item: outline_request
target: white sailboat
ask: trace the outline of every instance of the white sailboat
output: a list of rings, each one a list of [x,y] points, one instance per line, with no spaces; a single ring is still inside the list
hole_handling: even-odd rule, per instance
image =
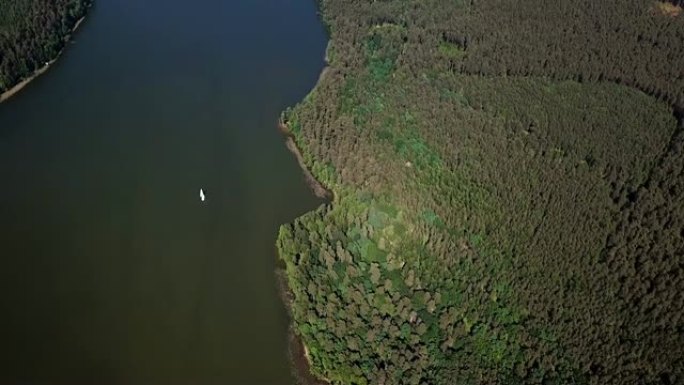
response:
[[[204,202],[206,198],[205,194],[203,190],[204,189],[200,189],[199,195],[202,202]]]

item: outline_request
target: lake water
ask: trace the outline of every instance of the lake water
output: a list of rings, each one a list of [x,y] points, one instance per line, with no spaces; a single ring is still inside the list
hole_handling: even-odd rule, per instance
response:
[[[0,107],[0,351],[0,384],[185,384],[293,384],[287,352],[287,318],[277,293],[275,278],[275,241],[278,227],[320,204],[308,189],[294,157],[286,149],[275,125],[280,111],[302,99],[313,86],[322,68],[326,37],[313,0],[146,0],[98,0],[62,58],[45,74]],[[206,203],[199,200],[200,187],[206,192]]]

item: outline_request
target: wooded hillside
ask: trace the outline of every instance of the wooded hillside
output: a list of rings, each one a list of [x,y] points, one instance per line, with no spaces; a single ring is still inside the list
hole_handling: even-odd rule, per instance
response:
[[[330,67],[314,91],[302,103],[282,114],[314,175],[336,193],[335,202],[282,227],[277,245],[286,264],[296,331],[309,349],[313,373],[336,384],[684,384],[684,277],[684,138],[681,112],[684,95],[684,21],[677,2],[616,2],[521,0],[322,0],[322,13],[332,35],[328,51]]]
[[[47,62],[55,58],[64,46],[68,37],[77,21],[84,16],[92,0],[0,0],[0,92],[7,90],[25,78],[30,76]]]

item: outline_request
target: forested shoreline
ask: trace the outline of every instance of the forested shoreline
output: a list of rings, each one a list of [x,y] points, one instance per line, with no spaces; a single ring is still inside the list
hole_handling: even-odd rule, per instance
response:
[[[684,242],[684,136],[681,115],[684,90],[684,24],[680,2],[595,3],[583,0],[560,3],[541,0],[489,1],[322,0],[322,16],[330,32],[327,74],[304,101],[282,114],[311,173],[336,194],[333,202],[282,227],[277,241],[292,296],[294,328],[308,348],[312,373],[335,384],[570,383],[613,384],[684,384],[683,266]]]
[[[37,0],[0,0],[0,58],[0,93],[4,93],[23,81],[30,78],[39,70],[45,67],[46,63],[55,59],[65,46],[71,33],[78,21],[84,17],[93,0],[59,0],[55,1]]]

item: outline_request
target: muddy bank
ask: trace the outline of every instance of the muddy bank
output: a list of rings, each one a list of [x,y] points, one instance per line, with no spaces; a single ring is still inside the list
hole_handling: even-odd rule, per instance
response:
[[[318,378],[311,373],[311,365],[307,349],[300,337],[296,333],[294,327],[294,321],[292,315],[292,307],[293,295],[287,283],[286,273],[284,267],[279,267],[276,272],[276,278],[278,285],[278,292],[285,307],[290,321],[290,326],[288,332],[288,352],[294,376],[299,385],[330,385],[329,382]]]
[[[292,312],[292,304],[294,299],[294,295],[288,285],[285,268],[278,251],[276,251],[278,256],[279,261],[282,265],[277,268],[276,275],[280,297],[287,311],[290,322],[288,334],[288,345],[289,355],[294,376],[299,385],[330,385],[329,381],[314,376],[311,371],[311,363],[308,350],[301,338],[296,332]],[[335,196],[334,192],[328,188],[316,178],[306,164],[303,154],[295,140],[294,135],[288,126],[281,119],[277,126],[279,130],[286,138],[286,146],[295,157],[304,175],[306,181],[315,195],[319,198],[329,200],[334,200]],[[321,83],[328,74],[330,67],[326,66],[322,71],[316,84],[316,86]],[[326,63],[329,63],[328,58],[326,53]]]
[[[311,373],[308,352],[300,337],[293,331],[291,326],[290,330],[288,343],[289,347],[289,352],[296,380],[301,385],[330,385],[330,383],[316,377]]]
[[[45,65],[33,72],[33,74],[26,78],[21,81],[0,95],[0,104],[18,93],[24,88],[31,82],[38,77],[43,74],[59,59],[66,48],[66,44],[59,52],[55,58],[45,64]],[[74,33],[75,33],[85,19],[85,16],[78,20],[67,37],[67,41],[70,42]]]
[[[334,199],[334,193],[315,178],[307,166],[300,148],[299,147],[294,139],[294,137],[289,128],[282,122],[278,122],[278,128],[286,137],[286,146],[295,156],[299,165],[303,172],[307,183],[318,198],[325,199]]]

